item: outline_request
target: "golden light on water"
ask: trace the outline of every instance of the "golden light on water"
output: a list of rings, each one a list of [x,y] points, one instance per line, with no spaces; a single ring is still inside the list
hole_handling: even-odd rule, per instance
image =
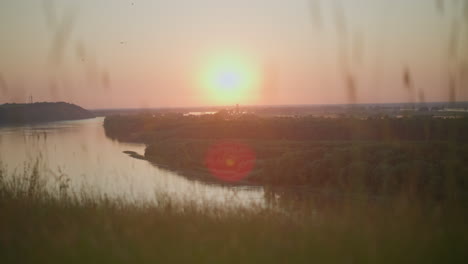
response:
[[[219,56],[209,59],[203,67],[201,75],[201,85],[205,92],[208,100],[213,103],[220,104],[251,103],[255,101],[259,84],[260,75],[259,71],[254,62],[243,56],[230,54]]]

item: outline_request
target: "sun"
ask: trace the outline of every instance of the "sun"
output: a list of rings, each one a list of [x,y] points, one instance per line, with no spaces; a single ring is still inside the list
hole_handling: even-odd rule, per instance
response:
[[[201,83],[210,102],[221,104],[228,104],[252,102],[257,88],[258,88],[258,71],[254,63],[245,57],[243,56],[230,54],[215,57],[208,60],[201,75]]]
[[[241,73],[236,71],[235,69],[221,69],[221,71],[220,72],[215,74],[216,82],[216,87],[218,87],[224,91],[234,90],[239,88],[241,81],[243,77]]]

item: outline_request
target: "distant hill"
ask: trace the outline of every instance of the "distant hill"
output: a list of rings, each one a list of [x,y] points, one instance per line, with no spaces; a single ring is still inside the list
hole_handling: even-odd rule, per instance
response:
[[[91,118],[95,117],[91,112],[76,105],[63,102],[39,102],[41,103],[23,104],[6,104],[0,105],[0,124],[19,124],[24,123],[45,122],[65,120],[74,120]]]

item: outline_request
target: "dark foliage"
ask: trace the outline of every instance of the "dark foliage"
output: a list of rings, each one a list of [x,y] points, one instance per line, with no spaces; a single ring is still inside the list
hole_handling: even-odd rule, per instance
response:
[[[125,140],[136,140],[148,143],[145,155],[147,159],[161,166],[174,170],[182,171],[185,176],[215,180],[209,173],[204,162],[208,150],[216,143],[223,140],[234,140],[243,142],[254,150],[256,158],[255,167],[247,179],[238,184],[258,184],[270,186],[302,186],[310,189],[331,190],[341,193],[364,193],[370,195],[396,195],[402,193],[439,199],[457,198],[464,197],[468,192],[468,136],[468,120],[464,118],[458,119],[409,118],[397,119],[361,119],[347,118],[335,119],[304,117],[262,118],[254,116],[238,116],[212,115],[198,117],[175,115],[164,115],[115,116],[106,118],[105,127],[109,136]]]
[[[76,105],[62,102],[52,103],[47,103],[20,104],[8,104],[0,105],[0,124],[18,124],[27,123],[44,122],[66,120],[72,120],[92,118],[95,116],[91,112]]]

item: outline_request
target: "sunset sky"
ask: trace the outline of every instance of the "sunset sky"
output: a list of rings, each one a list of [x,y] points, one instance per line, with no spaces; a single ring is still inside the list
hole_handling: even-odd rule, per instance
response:
[[[247,104],[321,104],[354,102],[371,103],[414,101],[449,101],[447,89],[449,72],[459,72],[454,65],[459,59],[467,72],[467,57],[458,58],[463,45],[455,46],[459,51],[449,55],[454,21],[462,22],[467,18],[459,15],[468,7],[467,1],[401,0],[196,0],[105,0],[59,1],[18,0],[0,2],[0,102],[25,102],[30,94],[37,101],[67,101],[89,108],[157,107]],[[413,86],[409,88],[403,85],[403,73],[407,67]],[[356,90],[352,97],[346,84],[350,75],[354,81]],[[457,87],[457,100],[467,100],[468,92]],[[459,34],[457,42],[464,43],[466,34]]]

